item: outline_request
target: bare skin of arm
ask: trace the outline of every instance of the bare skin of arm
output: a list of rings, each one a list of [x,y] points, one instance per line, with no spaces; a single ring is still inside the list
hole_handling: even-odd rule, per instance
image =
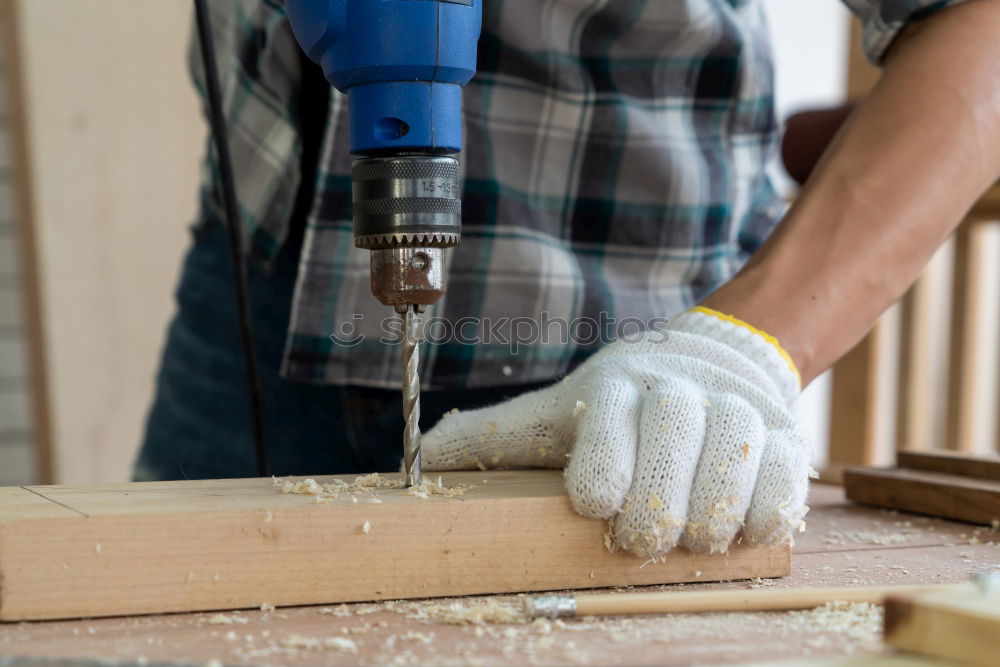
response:
[[[880,313],[901,297],[936,250],[946,240],[981,194],[1000,177],[1000,0],[973,0],[944,10],[907,28],[896,40],[885,60],[881,80],[844,124],[786,216],[770,238],[738,274],[704,301],[704,305],[732,315],[776,336],[797,364],[804,386],[832,364],[863,337]]]

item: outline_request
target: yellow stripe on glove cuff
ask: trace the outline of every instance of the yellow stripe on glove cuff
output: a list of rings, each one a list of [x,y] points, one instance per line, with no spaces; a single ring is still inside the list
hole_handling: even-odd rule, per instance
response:
[[[745,329],[757,335],[762,338],[775,348],[779,354],[785,361],[795,377],[800,388],[802,385],[801,375],[793,359],[776,338],[770,334],[746,322],[735,317],[707,307],[701,306],[696,306],[690,311],[700,313],[711,316],[720,320],[737,326]]]

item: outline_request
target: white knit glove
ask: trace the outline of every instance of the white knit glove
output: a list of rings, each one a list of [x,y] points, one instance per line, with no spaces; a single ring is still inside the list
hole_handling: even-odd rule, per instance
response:
[[[666,329],[645,333],[638,342],[618,341],[601,350],[560,383],[488,408],[448,414],[422,439],[423,463],[426,470],[509,468],[565,468],[566,487],[574,509],[585,516],[609,520],[613,543],[643,557],[658,558],[677,544],[698,552],[724,552],[740,530],[752,542],[771,544],[787,540],[806,514],[810,446],[791,409],[800,387],[796,366],[773,338],[736,319],[705,308],[697,308],[675,318]]]

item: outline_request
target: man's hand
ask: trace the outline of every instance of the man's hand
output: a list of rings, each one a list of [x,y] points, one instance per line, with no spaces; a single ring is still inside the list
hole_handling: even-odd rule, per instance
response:
[[[775,341],[741,322],[704,308],[680,315],[664,330],[647,332],[640,340],[616,342],[600,352],[558,384],[489,408],[447,415],[424,437],[422,454],[426,470],[477,468],[563,468],[572,507],[585,516],[610,520],[613,543],[643,557],[658,558],[677,544],[699,552],[723,552],[741,529],[747,540],[771,544],[787,539],[805,515],[810,448],[790,408],[799,388],[797,370]]]

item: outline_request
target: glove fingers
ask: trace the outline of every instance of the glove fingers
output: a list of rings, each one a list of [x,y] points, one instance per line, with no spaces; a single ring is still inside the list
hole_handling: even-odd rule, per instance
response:
[[[706,409],[704,396],[694,386],[677,384],[669,389],[651,393],[646,397],[640,425],[640,439],[635,478],[629,491],[628,502],[622,513],[614,519],[612,534],[617,544],[637,555],[656,558],[675,546],[685,525],[692,482],[704,440],[706,424]]]
[[[803,517],[808,510],[807,503],[810,446],[805,437],[797,430],[783,429],[770,434],[763,453],[757,482],[747,515],[744,534],[751,542],[773,544],[786,540],[802,523]]]
[[[742,525],[751,502],[767,435],[764,424],[758,412],[742,399],[731,395],[714,397],[708,412],[705,441],[694,477],[688,509],[688,520],[680,542],[681,546],[697,552],[725,552]]]
[[[422,438],[422,466],[429,471],[439,470],[507,468],[563,468],[572,438],[559,431],[558,396],[553,387],[525,394],[495,406],[462,412],[448,413]]]
[[[584,516],[607,519],[620,509],[630,486],[635,465],[639,401],[638,390],[631,382],[606,380],[600,385],[585,393],[586,399],[577,405],[577,423],[576,442],[565,473],[568,494],[575,510]]]

